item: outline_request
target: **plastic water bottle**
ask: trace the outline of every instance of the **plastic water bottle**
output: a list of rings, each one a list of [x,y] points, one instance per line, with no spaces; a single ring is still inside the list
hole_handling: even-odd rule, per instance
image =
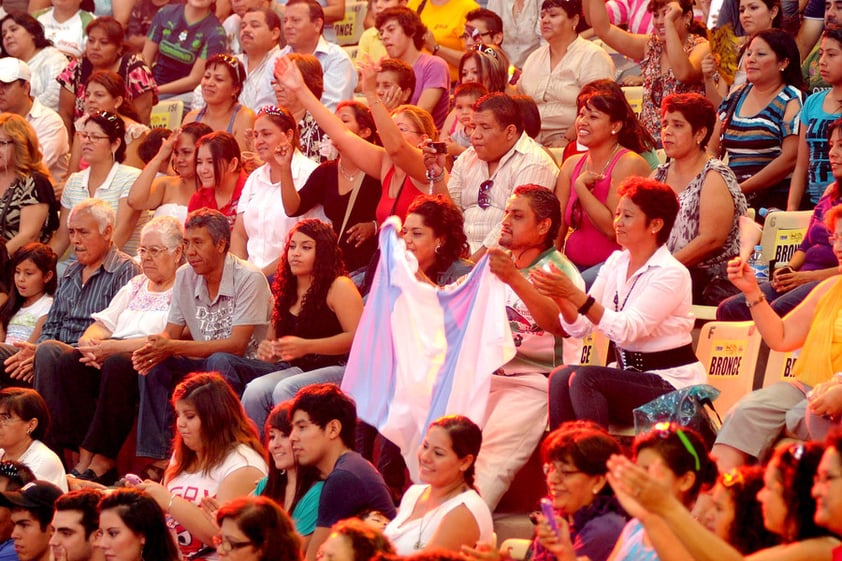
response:
[[[769,278],[769,267],[768,263],[764,262],[761,256],[762,246],[760,245],[756,245],[749,261],[749,266],[754,272],[758,283],[768,282]]]

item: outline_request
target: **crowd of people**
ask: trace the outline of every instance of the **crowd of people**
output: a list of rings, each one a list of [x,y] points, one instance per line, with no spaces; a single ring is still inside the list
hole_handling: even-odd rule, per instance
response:
[[[409,557],[494,561],[499,557],[492,514],[529,458],[540,449],[549,500],[538,515],[531,557],[539,561],[650,559],[831,559],[842,554],[842,319],[842,3],[811,1],[799,12],[777,0],[726,0],[717,14],[688,0],[451,0],[369,0],[366,32],[351,50],[337,44],[348,0],[31,0],[0,5],[0,516],[0,558],[24,561],[136,561],[232,558],[256,561],[363,561]],[[693,305],[715,306],[720,320],[752,320],[769,348],[800,353],[790,378],[744,396],[727,414],[714,442],[670,421],[640,431],[628,455],[608,427],[633,424],[636,408],[707,380],[693,347]],[[772,210],[812,210],[809,228],[791,261],[758,281],[742,233]],[[602,367],[587,361],[586,340],[597,332],[609,341],[615,357]],[[156,127],[153,114],[165,101],[184,111],[177,127]],[[121,450],[134,452],[138,474],[121,473]],[[639,109],[633,110],[627,85],[643,91]]]

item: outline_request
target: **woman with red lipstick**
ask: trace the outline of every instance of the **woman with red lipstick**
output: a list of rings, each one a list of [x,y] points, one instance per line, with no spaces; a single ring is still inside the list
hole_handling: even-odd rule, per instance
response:
[[[397,517],[388,524],[384,532],[400,555],[408,555],[424,549],[441,549],[459,551],[462,545],[472,547],[478,542],[489,542],[493,540],[493,527],[490,510],[474,488],[474,467],[482,444],[482,433],[478,426],[465,416],[452,415],[437,419],[430,426],[417,454],[421,484],[411,486],[403,496]]]
[[[569,157],[562,166],[556,186],[556,194],[564,210],[560,242],[565,254],[577,267],[582,274],[588,288],[593,284],[600,267],[610,254],[619,248],[614,235],[613,219],[618,199],[617,188],[620,182],[629,176],[648,176],[651,172],[650,166],[639,154],[655,147],[655,141],[640,124],[619,86],[612,80],[596,80],[585,85],[577,100],[578,113],[575,123],[577,142],[588,148],[587,152]],[[573,232],[564,240],[569,228]]]
[[[698,304],[717,305],[723,298],[736,292],[726,278],[726,262],[739,254],[739,235],[738,218],[746,213],[746,202],[733,171],[721,161],[708,155],[706,147],[715,126],[715,112],[712,104],[700,94],[672,94],[665,99],[662,106],[662,140],[665,151],[670,160],[654,171],[653,178],[670,186],[679,197],[680,210],[666,246],[674,257],[690,270],[693,281],[693,302]]]
[[[723,100],[719,108],[719,118],[712,139],[710,152],[728,154],[728,167],[734,171],[749,205],[754,208],[786,208],[790,185],[790,177],[796,163],[798,144],[799,115],[802,103],[803,78],[798,62],[798,50],[794,39],[786,32],[774,28],[754,34],[746,50],[744,60],[747,83],[739,87]]]
[[[648,11],[653,12],[653,30],[651,35],[633,34],[611,25],[604,2],[597,0],[584,0],[584,11],[595,32],[606,44],[627,57],[640,61],[643,79],[643,104],[640,118],[645,127],[656,140],[660,141],[661,129],[661,105],[664,98],[673,93],[693,92],[705,93],[701,65],[702,59],[710,52],[704,28],[693,19],[693,0],[672,1],[660,0],[650,0]]]

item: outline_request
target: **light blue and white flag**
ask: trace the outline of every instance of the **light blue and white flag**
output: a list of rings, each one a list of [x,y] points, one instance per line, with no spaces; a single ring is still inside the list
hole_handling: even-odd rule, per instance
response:
[[[438,288],[416,279],[417,262],[398,235],[401,227],[398,217],[390,217],[383,225],[380,235],[381,256],[370,293],[354,339],[341,388],[355,399],[359,417],[400,447],[415,482],[418,471],[416,452],[431,421],[448,414],[463,414],[479,424],[484,418],[492,373],[516,355],[506,312],[504,283],[491,273],[485,256],[461,284]]]

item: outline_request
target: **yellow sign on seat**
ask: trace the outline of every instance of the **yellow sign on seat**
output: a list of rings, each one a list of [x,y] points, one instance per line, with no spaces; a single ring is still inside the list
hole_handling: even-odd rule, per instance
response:
[[[182,100],[161,101],[152,108],[150,120],[150,126],[153,128],[166,128],[173,130],[181,126],[184,110],[184,104]]]

